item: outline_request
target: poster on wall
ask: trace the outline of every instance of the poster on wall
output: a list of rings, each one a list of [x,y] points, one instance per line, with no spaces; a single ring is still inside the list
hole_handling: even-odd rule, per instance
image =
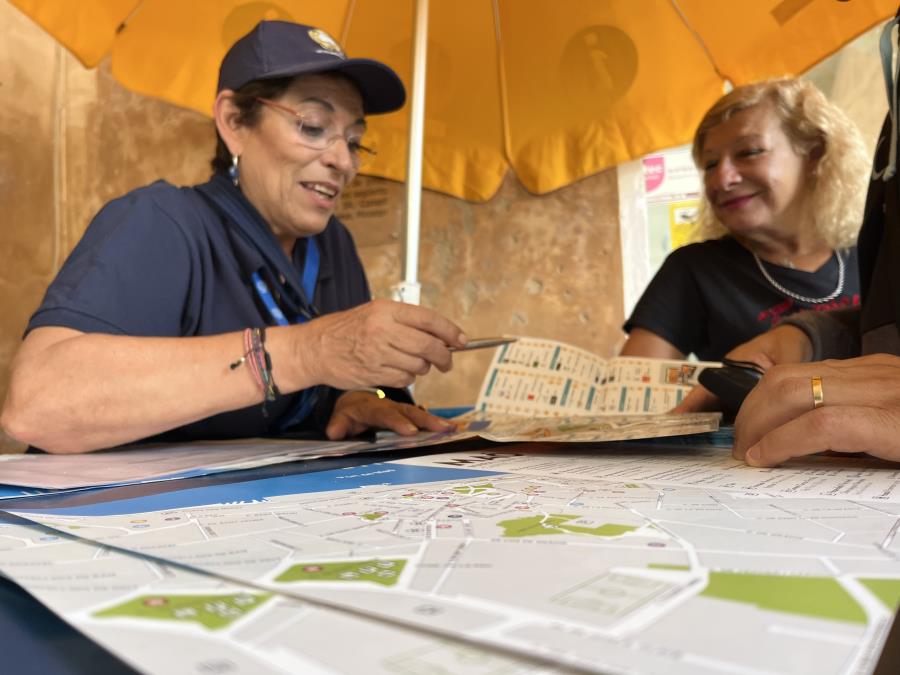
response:
[[[620,240],[623,264],[623,296],[625,316],[629,316],[637,301],[669,252],[683,245],[699,240],[697,221],[702,184],[700,174],[693,163],[688,145],[658,152],[618,166]]]
[[[701,185],[700,175],[693,162],[689,146],[683,146],[646,156],[641,161],[643,174],[646,205],[649,265],[651,275],[655,273],[669,252],[685,244],[698,240],[698,213]]]

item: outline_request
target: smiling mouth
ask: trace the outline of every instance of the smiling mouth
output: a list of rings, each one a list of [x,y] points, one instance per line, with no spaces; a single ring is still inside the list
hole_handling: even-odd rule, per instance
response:
[[[749,194],[733,197],[717,204],[719,208],[733,208],[741,206],[755,196],[755,194]]]
[[[300,184],[305,188],[312,191],[321,196],[328,199],[335,199],[338,194],[338,190],[332,186],[324,184],[312,182],[301,182]]]

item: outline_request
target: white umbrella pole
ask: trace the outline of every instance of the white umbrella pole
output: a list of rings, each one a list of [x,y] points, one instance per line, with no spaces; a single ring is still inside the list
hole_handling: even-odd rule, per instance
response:
[[[411,99],[409,149],[407,164],[407,191],[403,257],[404,273],[403,280],[393,288],[394,298],[399,301],[419,305],[421,286],[417,280],[421,205],[425,99],[425,77],[426,73],[429,0],[417,0],[413,50],[413,75]]]

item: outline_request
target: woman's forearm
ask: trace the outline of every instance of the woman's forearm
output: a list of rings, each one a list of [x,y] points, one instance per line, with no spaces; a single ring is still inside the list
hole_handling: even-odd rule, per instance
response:
[[[64,328],[40,328],[29,334],[13,364],[9,391],[1,419],[8,435],[51,452],[80,452],[109,447],[151,436],[223,412],[242,408],[261,402],[263,395],[245,362],[235,369],[228,367],[243,355],[243,335],[239,332],[206,337],[160,338],[88,334]],[[284,382],[275,381],[287,393],[315,383],[287,363],[286,332],[268,346],[277,352],[272,361],[280,364]]]

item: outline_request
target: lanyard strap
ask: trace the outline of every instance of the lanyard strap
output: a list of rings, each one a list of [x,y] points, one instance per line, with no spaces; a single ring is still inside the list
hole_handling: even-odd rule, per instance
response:
[[[242,269],[255,269],[251,274],[252,285],[274,323],[281,326],[290,324],[288,319],[275,301],[268,285],[259,273],[260,264],[265,262],[269,268],[285,275],[292,287],[296,289],[296,269],[281,252],[266,224],[227,179],[217,175],[209,183],[198,187],[198,192],[222,217],[229,237],[237,235],[231,242],[237,259],[243,260]],[[305,296],[294,319],[297,324],[310,320],[315,314],[313,302],[321,257],[314,237],[308,237],[303,272],[299,290]],[[295,405],[281,417],[276,428],[283,431],[301,422],[308,417],[317,401],[317,386],[300,392]],[[243,249],[248,249],[251,254],[242,256]]]
[[[314,295],[320,262],[320,257],[318,247],[314,238],[308,238],[302,278],[303,291],[310,308]],[[302,390],[296,404],[277,423],[278,430],[283,431],[301,422],[309,416],[317,400],[316,388]],[[254,288],[265,306],[270,316],[277,325],[286,326],[289,322],[282,311],[277,305],[266,283],[257,271],[252,274]],[[295,319],[296,324],[308,321],[311,316],[300,314]]]
[[[320,257],[318,247],[315,238],[309,236],[307,243],[302,281],[303,289],[307,303],[311,308],[313,306],[314,296],[320,263]]]
[[[310,307],[314,296],[320,263],[320,255],[315,239],[311,237],[308,238],[302,279],[302,287],[307,303]],[[285,326],[290,324],[290,322],[276,303],[268,286],[257,270],[251,276],[255,290],[273,321],[278,325]],[[295,323],[302,323],[309,320],[310,316],[298,315],[295,319]]]
[[[298,269],[284,252],[268,225],[240,192],[229,180],[221,175],[215,175],[209,182],[196,188],[199,195],[209,204],[211,208],[222,216],[226,234],[230,241],[234,255],[243,273],[253,276],[253,272],[263,267],[272,271],[273,276],[268,278],[273,287],[277,285],[272,279],[281,279],[290,293],[285,299],[291,313],[304,314],[308,320],[316,313],[311,304],[319,268],[319,252],[317,248],[311,252],[308,246],[304,274],[307,280],[305,284]],[[306,240],[308,245],[315,239],[311,237]],[[271,293],[267,284],[264,291]]]

